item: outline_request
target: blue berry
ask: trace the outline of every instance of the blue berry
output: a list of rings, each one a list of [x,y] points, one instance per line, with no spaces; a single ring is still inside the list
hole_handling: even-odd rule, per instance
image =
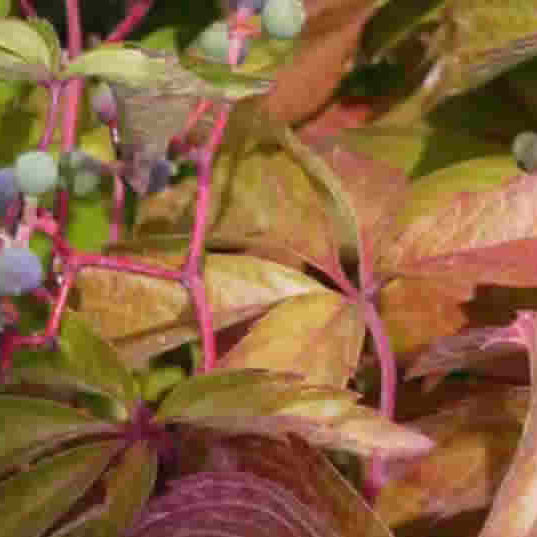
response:
[[[241,8],[246,8],[252,10],[256,14],[260,14],[267,0],[229,0],[228,4],[231,11],[236,11]]]
[[[42,151],[29,151],[18,156],[15,165],[15,171],[17,184],[21,192],[25,194],[36,196],[43,194],[53,189],[57,184],[59,180],[58,166],[50,154]]]
[[[32,251],[27,248],[21,247],[5,247],[0,252],[0,295],[19,295],[30,291],[40,286],[43,278],[43,272],[40,260]]]
[[[150,176],[150,180],[147,191],[147,194],[152,194],[157,193],[165,189],[169,182],[170,177],[174,175],[177,171],[175,164],[169,160],[163,159],[159,159],[152,165]]]
[[[517,165],[523,170],[529,173],[537,172],[537,133],[529,131],[526,131],[518,134],[515,138],[512,145],[512,152],[517,162]]]
[[[301,0],[267,0],[261,14],[263,26],[270,36],[279,39],[291,39],[297,36],[302,29],[306,17],[304,8]]]
[[[4,168],[0,170],[0,218],[3,217],[10,203],[16,198],[19,193],[19,188],[18,190],[15,174],[13,168]]]

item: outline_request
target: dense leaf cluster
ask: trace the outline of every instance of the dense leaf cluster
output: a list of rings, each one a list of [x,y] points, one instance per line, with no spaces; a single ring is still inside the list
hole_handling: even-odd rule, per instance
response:
[[[125,19],[102,21],[103,40],[78,41],[89,12],[75,0],[67,3],[65,33],[52,15],[59,7],[0,1],[0,161],[0,537],[174,537],[180,535],[387,537],[401,533],[519,537],[533,534],[537,518],[535,497],[537,320],[536,155],[536,11],[528,1],[440,0],[417,5],[411,0],[308,0],[224,1],[218,6],[173,3],[134,0],[114,3]],[[405,76],[378,87],[384,69]],[[369,86],[366,73],[381,73]]]

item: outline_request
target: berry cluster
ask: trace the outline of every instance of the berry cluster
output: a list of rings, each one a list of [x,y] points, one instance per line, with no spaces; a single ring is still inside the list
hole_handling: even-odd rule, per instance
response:
[[[250,46],[249,36],[257,34],[255,28],[248,25],[247,21],[251,15],[260,15],[263,29],[269,37],[277,39],[294,39],[301,31],[306,18],[302,0],[235,0],[230,3],[230,7],[235,13],[230,24],[218,20],[202,32],[198,37],[195,44],[207,58],[219,63],[235,63],[240,64],[244,62],[248,54]],[[242,42],[237,56],[234,61],[229,61],[232,45],[232,34],[242,32],[243,37]]]
[[[74,100],[62,125],[62,152],[57,160],[48,151],[58,116],[56,105],[68,91],[70,85],[54,76],[41,83],[50,92],[50,107],[43,135],[37,149],[21,153],[11,166],[0,170],[0,377],[10,368],[12,351],[24,346],[37,347],[51,342],[56,337],[69,292],[79,271],[90,265],[115,271],[132,272],[175,281],[188,289],[200,320],[206,370],[213,368],[215,357],[214,333],[206,299],[203,279],[199,273],[204,240],[205,220],[208,209],[208,198],[198,201],[188,258],[183,269],[174,271],[144,264],[128,259],[87,253],[74,249],[65,238],[71,197],[80,198],[98,194],[103,177],[114,177],[113,208],[110,225],[110,239],[112,243],[120,238],[125,198],[125,183],[135,171],[137,149],[122,145],[119,135],[117,103],[109,86],[103,83],[93,96],[92,105],[97,116],[109,129],[117,160],[110,162],[101,162],[76,146],[75,139],[78,97]],[[237,0],[230,3],[233,13],[228,21],[214,23],[197,37],[195,45],[205,56],[214,61],[236,65],[244,61],[249,50],[251,37],[260,35],[260,30],[248,29],[251,17],[260,16],[263,29],[270,38],[291,39],[300,33],[305,17],[301,0]],[[26,336],[17,333],[15,308],[9,297],[30,293],[49,304],[51,312],[43,333]],[[222,140],[230,109],[226,103],[222,108],[206,146],[193,152],[200,188],[207,189],[210,184],[213,158]],[[158,193],[167,187],[177,168],[174,162],[161,158],[149,163],[149,183],[145,186],[144,195]],[[50,239],[53,264],[45,270],[40,259],[29,247],[31,237],[35,231],[43,233]],[[128,17],[124,28],[121,24],[106,40],[112,42],[123,39],[137,21]],[[204,101],[186,122],[187,131],[213,103]],[[184,135],[181,131],[170,142],[170,154],[172,159],[174,140],[179,140],[178,147],[184,149]],[[81,52],[80,47],[69,51],[72,57]],[[48,210],[52,201],[55,211]]]

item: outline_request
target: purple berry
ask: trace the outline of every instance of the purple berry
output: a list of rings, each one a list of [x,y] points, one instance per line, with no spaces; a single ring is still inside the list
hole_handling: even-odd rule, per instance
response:
[[[246,9],[252,10],[255,14],[259,14],[262,10],[267,0],[228,0],[229,9],[232,11],[236,11],[241,8]]]
[[[148,185],[147,194],[152,194],[157,193],[165,189],[169,182],[170,177],[176,173],[176,167],[174,163],[165,159],[160,159],[154,163],[151,169],[149,187]]]
[[[19,295],[30,291],[40,286],[43,278],[43,272],[40,260],[34,253],[27,248],[23,247],[6,247],[0,251],[0,295]]]
[[[105,84],[102,84],[93,95],[92,100],[92,108],[101,122],[108,125],[117,121],[118,115],[116,100],[109,86]]]
[[[13,168],[4,168],[0,170],[0,219],[4,216],[9,204],[16,198],[19,193],[15,173]]]

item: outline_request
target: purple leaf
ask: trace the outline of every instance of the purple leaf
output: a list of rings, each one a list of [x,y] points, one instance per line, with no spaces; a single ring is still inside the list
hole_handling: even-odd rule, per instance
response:
[[[318,537],[327,536],[336,537],[336,535],[315,512],[297,500],[295,496],[283,488],[268,480],[259,478],[247,472],[201,472],[174,482],[167,493],[151,502],[142,514],[135,526],[128,531],[125,537],[172,537],[202,535],[226,535],[238,537]]]

